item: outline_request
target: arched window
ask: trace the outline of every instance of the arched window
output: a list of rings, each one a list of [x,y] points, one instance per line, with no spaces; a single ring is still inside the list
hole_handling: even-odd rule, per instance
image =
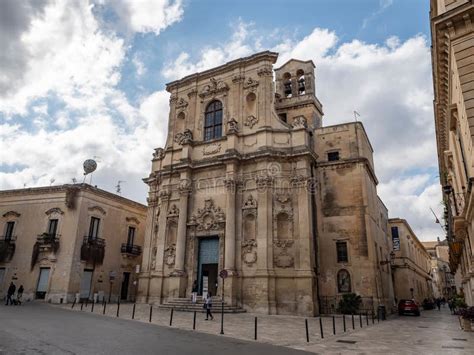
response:
[[[297,71],[298,85],[298,94],[301,95],[305,94],[306,89],[305,88],[305,82],[304,71],[300,69],[300,70]]]
[[[342,269],[338,272],[337,276],[338,292],[341,293],[347,293],[351,292],[351,279],[350,275],[348,271],[344,269]]]
[[[222,104],[219,100],[215,100],[210,103],[207,107],[205,113],[204,139],[206,141],[222,137]]]

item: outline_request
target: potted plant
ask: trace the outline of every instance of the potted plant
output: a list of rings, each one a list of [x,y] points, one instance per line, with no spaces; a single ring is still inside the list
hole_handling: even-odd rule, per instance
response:
[[[472,331],[471,323],[474,319],[474,307],[471,307],[467,308],[461,309],[459,313],[461,317],[461,326],[464,331]]]

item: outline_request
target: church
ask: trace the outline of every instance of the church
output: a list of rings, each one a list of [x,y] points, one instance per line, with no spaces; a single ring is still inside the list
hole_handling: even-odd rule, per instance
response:
[[[315,65],[312,61],[290,60],[278,68],[273,68],[279,54],[265,51],[171,82],[165,87],[170,94],[169,124],[165,147],[154,149],[151,174],[143,180],[149,187],[147,219],[141,272],[139,276],[138,301],[161,305],[176,299],[190,299],[193,286],[197,286],[198,293],[222,297],[226,304],[254,312],[273,314],[315,315],[335,311],[342,296],[350,292],[362,296],[364,308],[370,311],[383,304],[388,308],[392,306],[391,268],[387,263],[392,247],[388,231],[388,211],[377,195],[372,146],[360,121],[323,127],[323,107],[316,95]]]

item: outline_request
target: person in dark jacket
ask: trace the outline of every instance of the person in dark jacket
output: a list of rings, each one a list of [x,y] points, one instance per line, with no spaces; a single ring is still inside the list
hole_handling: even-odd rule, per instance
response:
[[[210,316],[211,320],[213,320],[213,316],[211,312],[212,304],[212,294],[209,292],[205,301],[206,317],[205,321],[209,319]]]
[[[4,305],[8,305],[10,302],[10,305],[13,305],[13,296],[15,292],[16,288],[16,287],[12,281],[7,291],[7,295],[6,304]]]
[[[17,304],[20,305],[21,305],[22,301],[22,295],[24,291],[23,285],[20,285],[19,289],[18,287],[17,296]]]

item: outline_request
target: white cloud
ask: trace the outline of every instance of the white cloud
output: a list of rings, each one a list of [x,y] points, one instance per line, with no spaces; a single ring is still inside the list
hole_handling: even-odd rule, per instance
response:
[[[135,67],[135,69],[137,77],[139,77],[143,76],[146,72],[147,70],[144,63],[143,62],[136,53],[132,58],[132,62]]]

